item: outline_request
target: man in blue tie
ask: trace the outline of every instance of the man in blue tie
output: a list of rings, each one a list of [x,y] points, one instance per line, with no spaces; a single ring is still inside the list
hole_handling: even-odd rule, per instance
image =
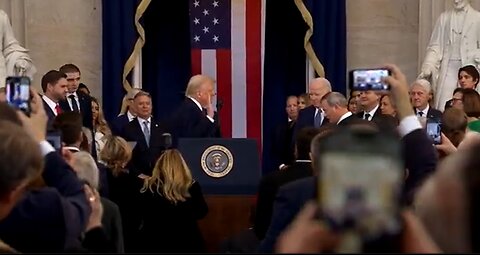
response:
[[[315,127],[317,128],[329,122],[324,113],[321,107],[321,100],[327,93],[331,92],[331,86],[329,81],[325,78],[316,78],[311,81],[309,85],[309,93],[311,105],[300,111],[298,117],[294,132],[293,141],[298,131],[305,127]]]

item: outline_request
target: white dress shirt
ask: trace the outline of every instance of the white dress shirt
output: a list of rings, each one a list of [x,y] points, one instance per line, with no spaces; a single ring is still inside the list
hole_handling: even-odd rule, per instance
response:
[[[57,103],[56,103],[45,95],[42,95],[42,99],[46,102],[49,107],[53,112],[56,117],[57,113],[56,109]]]
[[[129,111],[127,111],[127,117],[129,122],[130,122],[137,116],[134,115]]]
[[[69,96],[74,95],[75,97],[76,102],[80,112],[82,110],[80,105],[79,98],[77,92],[73,92],[75,93],[67,93],[67,101],[69,105],[71,110],[73,111],[72,102],[71,103],[71,98],[69,98]]]
[[[150,135],[151,133],[151,117],[147,118],[149,119],[144,119],[137,116],[137,119],[139,123],[142,130],[143,131],[144,126],[144,122],[147,121],[147,125]]]
[[[203,113],[203,108],[199,102],[194,98],[189,96],[188,98],[190,98],[199,108]],[[214,120],[214,119],[207,114],[206,116],[213,124]]]
[[[339,119],[336,124],[338,124],[343,120],[353,115],[352,114],[349,110],[348,112],[342,115]]]
[[[425,109],[421,110],[417,108],[415,109],[416,111],[416,115],[420,117],[428,117],[427,116],[429,110],[429,106],[427,103],[427,107]],[[422,115],[420,116],[419,113],[422,112]]]
[[[370,110],[372,111],[366,112],[364,110],[362,118],[364,119],[365,115],[368,114],[370,115],[368,119],[368,121],[371,121],[378,108],[379,108],[379,104],[377,104],[377,105],[374,109]]]

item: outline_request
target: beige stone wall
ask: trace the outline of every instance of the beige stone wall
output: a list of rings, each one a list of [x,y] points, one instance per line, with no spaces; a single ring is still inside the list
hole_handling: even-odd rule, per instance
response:
[[[418,40],[418,12],[419,0],[347,0],[347,65],[348,69],[378,67],[385,63],[396,63],[406,74],[408,79],[411,80],[417,76],[417,62],[418,54],[417,50]]]

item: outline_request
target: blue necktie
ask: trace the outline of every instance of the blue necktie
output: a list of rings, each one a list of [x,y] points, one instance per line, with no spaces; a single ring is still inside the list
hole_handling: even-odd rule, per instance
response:
[[[322,110],[318,109],[316,114],[314,118],[314,127],[317,128],[321,127],[322,119],[321,111]]]
[[[147,121],[143,121],[143,126],[142,130],[144,134],[147,146],[149,147],[150,137],[150,131],[148,126],[149,122]]]

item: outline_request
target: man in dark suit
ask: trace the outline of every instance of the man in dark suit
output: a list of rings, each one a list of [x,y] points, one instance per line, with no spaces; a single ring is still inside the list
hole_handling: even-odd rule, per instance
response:
[[[359,118],[370,121],[374,122],[380,129],[380,130],[390,132],[395,132],[397,124],[397,120],[393,116],[387,115],[381,113],[379,101],[381,96],[378,92],[371,90],[365,91],[360,91],[359,102],[363,111],[358,112],[356,115]]]
[[[310,101],[311,105],[301,110],[300,110],[297,122],[295,126],[294,133],[293,137],[304,127],[314,127],[318,128],[323,125],[329,123],[329,121],[326,117],[321,107],[321,100],[324,95],[331,91],[331,85],[329,81],[325,78],[317,78],[312,80],[309,84],[309,91]],[[294,138],[292,139],[292,148],[294,145]]]
[[[433,108],[429,105],[429,101],[431,97],[431,85],[429,81],[422,79],[415,81],[410,87],[410,96],[412,104],[414,107],[415,112],[418,117],[423,117],[431,119],[441,120],[442,116],[442,112],[438,110]]]
[[[181,138],[195,138],[218,137],[219,132],[218,131],[219,127],[218,122],[214,117],[215,113],[212,103],[212,99],[215,95],[214,84],[214,80],[208,76],[202,75],[194,75],[190,80],[187,86],[186,93],[185,92],[186,98],[179,108],[175,112],[171,120],[171,127],[174,132],[175,140]]]
[[[271,173],[262,178],[259,185],[258,192],[254,228],[256,234],[259,240],[263,239],[270,223],[273,209],[274,200],[278,190],[284,184],[312,175],[311,163],[309,154],[310,152],[310,144],[312,140],[320,131],[319,129],[311,127],[307,127],[301,130],[300,130],[296,139],[296,159],[294,163],[282,170]]]
[[[357,118],[357,117],[352,114],[348,109],[348,102],[346,98],[341,93],[335,92],[329,92],[322,98],[321,103],[323,109],[327,118],[328,118],[331,123],[338,125],[347,125]]]
[[[133,102],[135,95],[141,90],[136,88],[132,88],[124,97],[124,100],[123,104],[125,104],[126,110],[125,108],[125,113],[121,114],[111,121],[111,125],[110,125],[112,132],[112,134],[117,135],[121,135],[122,133],[122,129],[130,122],[136,117],[136,113]]]
[[[132,158],[130,162],[130,170],[140,174],[144,174],[150,176],[157,160],[165,149],[164,139],[162,135],[167,132],[166,128],[153,120],[152,113],[152,100],[150,94],[141,90],[134,96],[134,103],[137,113],[137,117],[125,126],[122,132],[122,137],[128,141],[137,142],[132,153]]]
[[[405,77],[397,67],[391,65],[392,77],[387,78],[387,82],[393,87],[395,87],[397,102],[397,114],[400,120],[399,132],[402,137],[405,167],[409,170],[410,174],[407,179],[407,183],[411,178],[411,184],[406,184],[408,188],[404,188],[404,198],[411,196],[415,190],[435,169],[437,162],[436,152],[429,139],[422,127],[411,106],[408,91],[408,84]],[[277,239],[280,234],[291,222],[306,202],[317,197],[317,187],[318,177],[312,176],[282,186],[279,190],[275,201],[271,223],[264,239],[260,245],[259,252],[272,252]],[[318,175],[316,162],[318,162],[323,152],[314,148],[318,148],[323,141],[324,137],[317,136],[312,142],[312,162],[314,175]]]
[[[76,111],[81,113],[83,121],[83,125],[91,130],[93,129],[93,122],[91,101],[91,97],[78,90],[78,85],[79,87],[81,73],[79,68],[73,64],[66,64],[59,68],[59,72],[65,73],[68,84],[68,92],[65,100],[60,101],[60,105],[63,111]]]
[[[294,149],[291,145],[291,141],[293,138],[293,133],[296,122],[298,115],[299,108],[298,107],[298,100],[297,96],[289,96],[286,101],[286,106],[287,120],[279,124],[275,129],[272,145],[272,150],[276,166],[280,165],[280,169],[281,168],[294,162],[295,159],[294,154]]]
[[[55,70],[51,70],[42,77],[41,84],[44,95],[42,97],[43,105],[48,118],[47,131],[53,131],[53,122],[56,116],[62,112],[59,102],[66,99],[67,90],[67,82],[65,74]]]

